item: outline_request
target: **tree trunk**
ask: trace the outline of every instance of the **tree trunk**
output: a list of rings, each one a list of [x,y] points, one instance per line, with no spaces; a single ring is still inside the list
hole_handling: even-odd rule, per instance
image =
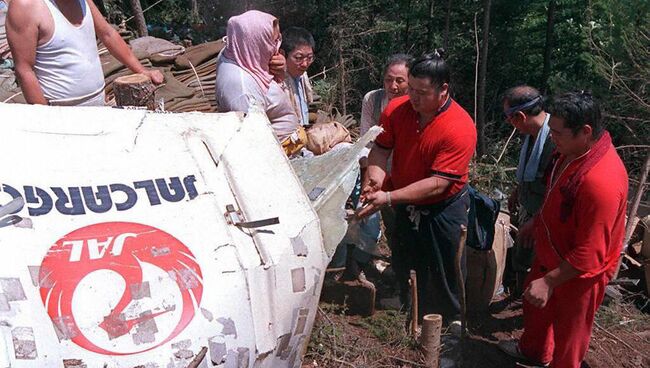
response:
[[[478,81],[477,122],[478,143],[477,152],[479,157],[486,153],[485,130],[486,121],[485,100],[487,73],[488,50],[489,40],[490,22],[491,0],[484,0],[483,3],[484,12],[483,23],[483,33],[479,65]]]
[[[146,21],[143,13],[141,5],[140,0],[130,0],[132,10],[136,26],[137,33],[139,37],[143,37],[148,36]]]
[[[449,37],[450,27],[451,9],[453,1],[454,0],[448,0],[447,5],[445,19],[444,33],[443,40],[443,47],[447,52],[449,45]]]
[[[409,42],[410,29],[411,15],[411,5],[412,1],[408,0],[407,3],[407,8],[404,13],[405,15],[406,13],[406,20],[403,38],[404,40],[404,45],[403,45],[405,50],[409,50],[410,49]]]
[[[340,100],[342,115],[347,115],[347,94],[346,75],[345,60],[343,56],[343,50],[341,44],[343,35],[340,31],[339,38],[338,47],[340,70]]]
[[[116,105],[119,106],[132,106],[145,107],[149,110],[155,110],[155,89],[149,77],[142,74],[135,74],[117,78],[114,83],[114,90]]]
[[[429,0],[429,10],[427,26],[427,42],[425,50],[430,51],[435,50],[434,39],[434,18],[435,0]]]
[[[200,18],[199,13],[198,1],[196,0],[191,0],[191,12],[192,20],[193,22],[197,22],[199,19]]]
[[[545,95],[547,93],[549,88],[548,81],[550,75],[551,67],[551,59],[553,47],[553,40],[554,20],[555,14],[556,4],[555,0],[549,1],[547,16],[546,39],[543,62],[542,83],[542,91]]]

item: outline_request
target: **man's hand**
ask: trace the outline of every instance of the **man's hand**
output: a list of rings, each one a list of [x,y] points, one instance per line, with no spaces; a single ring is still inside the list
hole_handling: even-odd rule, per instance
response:
[[[519,228],[519,230],[517,234],[516,241],[519,245],[520,243],[523,248],[530,248],[534,247],[535,240],[534,238],[535,222],[535,218],[531,218]]]
[[[375,178],[370,177],[366,179],[367,182],[363,184],[361,195],[361,200],[364,201],[366,200],[366,196],[376,192],[380,190],[381,188],[381,183],[377,182]]]
[[[277,53],[273,55],[269,63],[269,69],[270,73],[274,76],[274,80],[279,83],[283,81],[285,77],[285,73],[286,61],[285,57],[281,53]]]
[[[524,293],[524,297],[529,303],[538,308],[544,308],[548,302],[553,292],[553,288],[546,279],[547,278],[543,277],[532,281],[525,291]]]
[[[373,192],[366,195],[362,195],[362,201],[364,205],[361,210],[357,214],[357,218],[363,218],[368,216],[378,211],[388,203],[388,199],[389,193],[379,190]]]
[[[158,70],[147,69],[141,74],[143,74],[150,78],[153,84],[158,85],[162,84],[164,81],[164,77],[162,73]]]

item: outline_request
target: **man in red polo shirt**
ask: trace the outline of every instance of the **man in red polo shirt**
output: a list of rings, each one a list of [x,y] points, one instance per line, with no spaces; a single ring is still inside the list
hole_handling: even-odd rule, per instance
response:
[[[573,92],[556,97],[549,107],[551,118],[549,122],[552,138],[559,154],[549,178],[549,185],[545,200],[537,216],[532,231],[536,255],[526,283],[524,295],[524,332],[518,345],[512,341],[502,342],[498,345],[510,355],[543,365],[550,364],[555,368],[579,368],[588,348],[595,314],[604,297],[605,288],[615,271],[624,238],[628,185],[626,170],[611,141],[609,133],[604,130],[598,105],[589,93]]]
[[[381,115],[380,122],[384,131],[377,139],[369,155],[369,165],[364,178],[362,198],[365,206],[358,216],[363,217],[385,206],[395,206],[399,248],[412,257],[412,265],[418,274],[418,286],[420,318],[426,313],[441,313],[447,323],[459,326],[459,302],[454,263],[459,244],[461,225],[467,225],[468,219],[469,196],[467,192],[469,164],[474,152],[477,138],[475,126],[469,114],[449,96],[450,71],[439,51],[414,60],[409,67],[409,95],[393,99]],[[386,162],[392,151],[393,157],[390,179],[387,179]],[[399,278],[408,277],[400,273]]]

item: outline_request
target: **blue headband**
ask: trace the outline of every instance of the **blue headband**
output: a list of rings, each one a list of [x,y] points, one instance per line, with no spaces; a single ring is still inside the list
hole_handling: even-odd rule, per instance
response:
[[[512,107],[511,107],[504,112],[505,116],[509,116],[516,112],[529,108],[535,105],[541,100],[542,96],[540,95],[525,103]]]

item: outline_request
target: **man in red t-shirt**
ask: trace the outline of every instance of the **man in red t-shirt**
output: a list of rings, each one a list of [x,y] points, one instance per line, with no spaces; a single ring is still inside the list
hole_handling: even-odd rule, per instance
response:
[[[460,239],[461,225],[467,225],[468,219],[469,196],[467,190],[469,163],[474,153],[476,142],[476,130],[470,115],[449,96],[449,68],[438,51],[414,60],[409,67],[409,95],[393,99],[381,115],[380,122],[384,131],[377,139],[369,155],[369,165],[363,181],[362,199],[365,206],[359,213],[359,217],[367,216],[385,206],[395,206],[399,243],[398,250],[410,256],[413,268],[417,271],[420,316],[429,313],[441,313],[447,323],[451,322],[458,327],[460,310],[454,265]],[[387,179],[386,162],[392,151],[393,157],[390,179]],[[395,270],[400,279],[407,277],[404,270]]]
[[[610,135],[603,127],[598,106],[589,93],[573,92],[556,97],[549,106],[551,135],[559,156],[550,175],[546,198],[532,226],[521,229],[522,236],[533,236],[536,255],[525,285],[524,299],[524,332],[518,345],[513,341],[502,342],[498,345],[510,355],[539,364],[551,364],[555,368],[579,368],[588,348],[595,314],[603,299],[606,286],[615,272],[624,239],[628,184],[626,169],[611,142]]]

